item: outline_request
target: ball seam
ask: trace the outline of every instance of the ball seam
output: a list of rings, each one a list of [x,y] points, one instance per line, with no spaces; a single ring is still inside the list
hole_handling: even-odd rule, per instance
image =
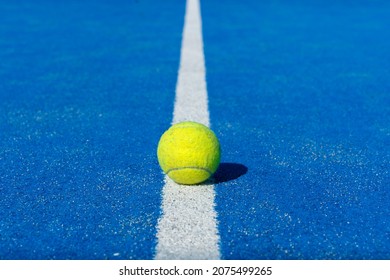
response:
[[[193,169],[206,171],[210,176],[214,173],[209,170],[210,169],[200,167],[191,166],[187,167],[184,167],[172,168],[166,171],[167,176],[171,171],[174,171],[186,169]]]

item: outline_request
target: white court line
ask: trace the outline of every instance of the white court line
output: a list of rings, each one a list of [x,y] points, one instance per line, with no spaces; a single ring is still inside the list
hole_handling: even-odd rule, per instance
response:
[[[215,190],[213,185],[189,186],[184,186],[174,183],[169,177],[165,176],[165,184],[163,188],[162,214],[157,227],[157,243],[155,259],[220,259],[219,244],[219,236],[217,226],[217,217],[214,207]],[[180,65],[176,89],[176,97],[172,124],[188,120],[199,122],[209,126],[209,118],[207,92],[205,76],[205,68],[200,8],[199,0],[187,0],[186,11],[182,43]]]

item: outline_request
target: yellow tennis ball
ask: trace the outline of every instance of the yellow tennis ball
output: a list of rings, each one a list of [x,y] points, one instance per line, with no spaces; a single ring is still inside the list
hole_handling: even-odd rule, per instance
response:
[[[220,156],[221,154],[219,141],[213,131],[203,124],[188,121],[175,124],[168,129],[161,137],[158,145],[157,154],[159,163],[162,169],[171,179],[180,184],[191,185],[203,182],[210,178],[217,169],[220,162]]]

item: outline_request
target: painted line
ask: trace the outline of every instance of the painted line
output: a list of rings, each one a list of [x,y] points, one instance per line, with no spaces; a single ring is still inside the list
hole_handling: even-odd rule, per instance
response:
[[[219,242],[219,236],[217,226],[217,216],[214,205],[215,193],[213,184],[206,184],[195,186],[183,186],[175,183],[166,175],[163,189],[162,208],[162,214],[157,227],[157,243],[155,259],[220,259]],[[172,124],[184,121],[195,121],[210,126],[206,81],[205,76],[205,63],[204,58],[200,6],[199,0],[187,0],[181,52],[180,65],[176,89],[176,96]]]

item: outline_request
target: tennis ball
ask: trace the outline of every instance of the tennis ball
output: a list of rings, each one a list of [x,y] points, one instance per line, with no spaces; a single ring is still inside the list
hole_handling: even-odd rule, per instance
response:
[[[220,144],[215,134],[206,126],[202,124],[194,122],[187,121],[173,125],[162,135],[158,144],[157,155],[159,163],[163,171],[175,182],[181,184],[190,185],[202,183],[212,176],[217,169],[220,161]]]

